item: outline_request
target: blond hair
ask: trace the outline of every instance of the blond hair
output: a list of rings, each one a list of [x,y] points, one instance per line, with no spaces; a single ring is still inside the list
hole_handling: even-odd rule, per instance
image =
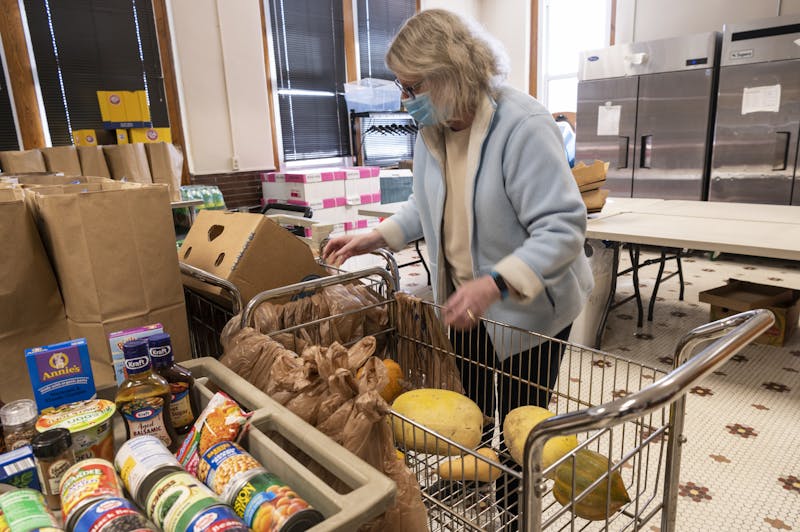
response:
[[[432,102],[441,116],[437,117],[440,122],[472,118],[483,95],[487,93],[494,96],[508,74],[508,59],[501,45],[475,23],[447,10],[439,9],[424,10],[406,21],[390,45],[386,57],[386,64],[400,80],[425,80],[424,92],[430,91]]]

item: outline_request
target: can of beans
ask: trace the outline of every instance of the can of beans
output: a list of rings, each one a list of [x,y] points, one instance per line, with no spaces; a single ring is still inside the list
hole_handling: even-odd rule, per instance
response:
[[[22,489],[8,492],[0,496],[0,502],[8,529],[15,531],[27,531],[41,529],[57,529],[58,525],[54,517],[47,509],[43,495],[38,491],[31,489]]]
[[[115,458],[115,465],[127,491],[140,506],[145,507],[147,498],[156,483],[173,473],[184,470],[175,457],[158,437],[148,435],[133,438],[122,445]]]
[[[137,508],[134,504],[123,498],[107,498],[95,502],[86,507],[75,520],[70,532],[144,532],[157,530]]]
[[[177,524],[187,516],[190,518],[203,510],[221,503],[218,497],[201,482],[190,474],[184,471],[174,473],[165,477],[154,485],[146,500],[145,508],[148,515],[158,527],[167,532],[176,532],[182,529]]]
[[[247,526],[234,512],[229,506],[222,505],[218,505],[206,509],[194,515],[188,520],[182,520],[178,525],[178,529],[182,532],[249,532],[250,530]]]
[[[225,441],[212,446],[201,456],[198,466],[197,476],[217,494],[223,494],[231,483],[237,483],[249,472],[255,470],[263,470],[261,464],[235,442]]]
[[[60,490],[64,522],[70,529],[73,522],[85,507],[94,502],[111,497],[116,498],[124,498],[122,487],[112,463],[102,459],[88,459],[77,463],[68,469],[64,474],[60,483]]]
[[[304,531],[323,521],[324,517],[320,512],[312,507],[276,476],[262,469],[250,473],[240,480],[236,485],[230,484],[230,488],[223,494],[223,498],[254,532],[287,532]]]

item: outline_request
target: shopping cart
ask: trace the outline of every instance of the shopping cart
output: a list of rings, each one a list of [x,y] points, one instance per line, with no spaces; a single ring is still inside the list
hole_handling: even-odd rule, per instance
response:
[[[215,297],[199,291],[192,287],[184,284],[184,292],[190,335],[190,342],[192,358],[210,356],[218,358],[224,351],[219,341],[221,332],[230,319],[242,310],[242,299],[239,290],[233,283],[194,266],[180,262],[180,270],[185,276],[220,289],[220,295]],[[374,278],[368,285],[380,293],[385,294],[387,288],[394,290],[399,287],[399,273],[396,261],[391,253],[384,249],[378,249],[371,253],[385,261],[386,265],[384,270],[388,277]],[[342,275],[345,271],[325,264],[328,271],[333,275]]]
[[[675,369],[670,372],[589,348],[564,342],[482,318],[483,327],[491,331],[496,350],[524,351],[517,357],[539,357],[540,341],[549,340],[549,348],[562,347],[563,353],[559,376],[548,408],[557,415],[538,424],[528,437],[525,447],[525,467],[519,467],[502,445],[499,423],[487,424],[479,447],[489,447],[499,452],[499,461],[494,461],[393,411],[392,420],[397,427],[411,426],[420,442],[395,442],[405,453],[405,462],[418,478],[428,510],[430,530],[588,530],[638,530],[659,516],[662,531],[675,530],[676,501],[686,391],[771,326],[774,318],[767,310],[747,312],[697,328],[679,342],[674,361]],[[407,334],[398,324],[398,301],[383,270],[373,269],[293,285],[261,293],[248,303],[242,315],[242,326],[250,325],[255,308],[266,301],[318,290],[336,283],[363,282],[367,278],[384,277],[383,299],[373,305],[339,315],[294,325],[276,333],[301,333],[322,345],[333,342],[322,334],[334,328],[321,325],[346,315],[357,316],[375,307],[387,308],[390,324],[381,334],[387,335],[387,357],[396,358],[413,387],[431,387],[429,376],[414,369],[418,366],[414,353],[451,358],[465,375],[476,367],[484,368],[498,378],[509,375],[509,370],[500,366],[493,355],[477,360]],[[578,516],[577,508],[596,488],[612,484],[604,481],[619,473],[630,500],[614,513],[606,507],[603,519],[591,522]],[[415,451],[414,449],[445,449],[448,455],[460,454],[478,462],[501,478],[493,483],[475,483],[464,477],[449,481],[437,477],[437,469],[448,457]],[[575,458],[582,448],[605,455],[607,466],[584,491],[575,496]],[[553,435],[577,435],[580,445],[543,471],[539,463],[544,442]],[[568,467],[572,495],[568,501],[557,502],[550,477],[562,466]],[[515,376],[511,385],[515,392],[528,399],[538,396],[540,385]],[[498,403],[507,400],[512,390],[501,386],[489,391]],[[687,357],[700,342],[722,337],[685,363]],[[433,303],[419,302],[422,309],[439,310]],[[519,497],[520,511],[513,508],[513,499]],[[604,487],[606,503],[610,498],[610,487]],[[467,390],[474,384],[464,381]]]

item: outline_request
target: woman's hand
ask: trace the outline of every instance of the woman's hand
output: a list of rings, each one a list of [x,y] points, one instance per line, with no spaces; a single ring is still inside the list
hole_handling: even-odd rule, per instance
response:
[[[369,233],[356,235],[346,235],[333,238],[326,245],[323,251],[322,257],[325,262],[331,266],[338,267],[352,256],[359,255],[370,252],[381,247],[386,246],[386,242],[380,232],[372,229]]]
[[[493,303],[501,299],[501,294],[493,278],[489,275],[485,275],[477,279],[462,284],[445,304],[444,320],[446,325],[450,325],[458,330],[468,330],[478,325],[478,321]]]

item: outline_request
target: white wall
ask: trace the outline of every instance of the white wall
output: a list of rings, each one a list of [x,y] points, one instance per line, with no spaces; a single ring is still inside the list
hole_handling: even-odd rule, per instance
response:
[[[508,79],[509,85],[527,93],[529,85],[530,55],[530,0],[481,0],[479,8],[479,15],[477,19],[505,48],[510,60],[510,71]]]
[[[421,0],[420,4],[421,10],[438,8],[445,9],[473,18],[478,18],[479,12],[479,4],[482,0]]]
[[[710,31],[722,31],[724,23],[736,23],[763,18],[800,13],[800,0],[617,0],[616,43],[652,40]]]
[[[265,67],[259,0],[239,0],[232,2],[221,0],[167,0],[182,120],[185,133],[187,160],[190,172],[197,175],[239,171],[272,169],[274,164]]]
[[[508,54],[510,62],[509,84],[520,90],[527,92],[529,83],[530,45],[530,0],[421,0],[421,9],[441,8],[452,11],[478,21],[505,49]]]

